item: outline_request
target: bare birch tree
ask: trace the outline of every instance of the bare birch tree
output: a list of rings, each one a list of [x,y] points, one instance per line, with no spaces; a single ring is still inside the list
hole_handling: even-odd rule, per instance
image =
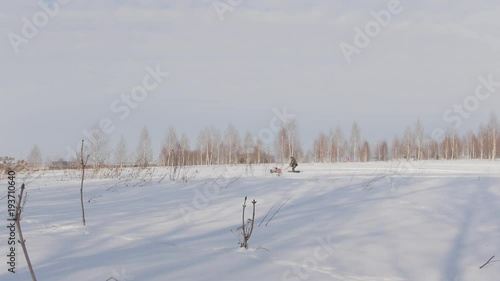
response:
[[[403,138],[404,156],[407,160],[410,160],[413,156],[414,158],[415,138],[413,132],[410,127],[407,127],[405,130]]]
[[[128,153],[126,141],[124,136],[122,134],[114,152],[115,159],[115,163],[119,165],[120,168],[124,168],[123,167],[128,161]]]
[[[172,166],[174,149],[178,141],[177,139],[177,135],[176,130],[172,127],[170,127],[165,137],[160,150],[160,156],[159,158],[161,163],[165,166]]]
[[[230,123],[227,128],[225,132],[225,141],[227,160],[227,164],[233,164],[237,163],[237,153],[239,149],[240,143],[240,139],[239,134],[235,127]]]
[[[360,161],[363,162],[369,162],[371,157],[371,151],[369,143],[366,141],[364,141],[362,147],[361,145],[360,154]]]
[[[487,148],[486,149],[487,144],[488,134],[486,127],[481,123],[478,135],[479,141],[479,148],[480,160],[485,159],[485,155]]]
[[[255,162],[256,164],[260,164],[262,162],[263,154],[264,156],[263,145],[263,141],[259,138],[258,137],[254,143],[254,156]]]
[[[253,162],[252,159],[253,154],[254,150],[254,143],[253,138],[250,132],[248,132],[245,134],[244,141],[245,160],[246,165],[247,164],[251,164]]]
[[[498,136],[499,126],[498,119],[495,113],[490,114],[490,119],[488,125],[489,136],[488,141],[490,144],[490,153],[489,151],[490,156],[489,158],[494,161],[497,157],[497,148]]]
[[[414,132],[416,144],[416,158],[417,160],[421,160],[423,159],[423,155],[424,135],[424,130],[421,122],[418,118],[415,124],[415,130]]]
[[[28,155],[28,156],[26,159],[27,164],[34,168],[35,168],[39,165],[42,164],[42,156],[41,151],[38,145],[35,144]]]
[[[352,126],[351,133],[351,139],[350,137],[351,142],[352,160],[353,161],[358,161],[359,159],[358,150],[360,134],[360,129],[358,124],[356,123],[358,122],[354,122]]]
[[[103,131],[97,123],[92,128],[88,146],[90,155],[90,160],[95,171],[106,164],[109,159],[110,152],[108,147],[109,143],[108,137]]]
[[[314,142],[313,145],[313,153],[315,161],[320,162],[326,162],[328,154],[329,146],[329,138],[322,132],[321,132]]]
[[[285,126],[281,126],[280,130],[279,131],[278,136],[276,140],[277,150],[278,148],[278,153],[277,153],[281,163],[286,163],[288,158],[291,156],[289,155],[288,154],[288,140],[289,142],[288,132],[287,128]]]
[[[439,143],[435,140],[434,139],[430,139],[427,145],[428,147],[428,157],[431,159],[439,159],[440,155],[439,147]]]
[[[298,157],[299,152],[300,148],[299,132],[298,125],[295,119],[292,119],[292,120],[285,124],[286,129],[288,134],[288,156],[292,157],[290,156]]]
[[[222,139],[220,131],[216,128],[212,126],[209,129],[209,140],[211,159],[211,163],[214,164],[222,164],[221,159]]]
[[[189,158],[190,150],[190,144],[188,136],[184,133],[183,133],[179,141],[182,153],[181,156],[181,165],[184,166],[190,164]]]
[[[400,159],[401,157],[401,143],[398,137],[396,135],[393,139],[392,143],[392,147],[391,152],[393,160],[394,159]]]
[[[379,142],[377,146],[376,157],[377,160],[380,161],[387,161],[388,159],[388,146],[386,140]]]
[[[476,159],[477,155],[478,147],[478,141],[475,134],[471,131],[470,130],[464,138],[464,144],[466,147],[466,158],[469,159]]]
[[[152,149],[151,138],[148,128],[145,126],[141,132],[138,145],[136,151],[136,163],[137,165],[142,167],[146,167],[151,164],[153,159],[152,155],[153,155]]]
[[[340,126],[337,126],[335,130],[335,137],[334,135],[335,141],[335,147],[336,151],[335,160],[337,162],[339,162],[341,158],[342,157],[345,155],[341,155],[342,147],[343,142],[345,141],[344,138],[343,132]]]

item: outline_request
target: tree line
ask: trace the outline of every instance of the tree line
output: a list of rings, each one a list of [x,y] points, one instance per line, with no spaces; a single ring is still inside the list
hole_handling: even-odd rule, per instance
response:
[[[353,122],[349,135],[346,136],[340,126],[321,133],[316,137],[311,148],[305,151],[300,140],[299,128],[295,120],[282,124],[271,143],[267,143],[248,132],[241,135],[235,126],[230,123],[222,132],[213,126],[204,128],[193,143],[185,133],[179,134],[174,127],[168,128],[157,155],[153,155],[153,150],[150,133],[147,127],[142,128],[135,150],[131,150],[123,134],[114,148],[112,148],[108,137],[96,124],[92,130],[84,150],[89,155],[89,165],[95,169],[107,166],[123,167],[130,166],[149,166],[153,165],[170,166],[278,163],[286,163],[291,155],[303,162],[354,162],[387,161],[393,159],[423,160],[434,159],[493,159],[500,158],[500,152],[497,148],[500,144],[500,127],[496,114],[492,113],[487,123],[482,123],[477,130],[461,134],[455,129],[451,128],[439,139],[427,138],[424,133],[424,128],[419,120],[407,127],[401,135],[395,135],[389,143],[386,139],[371,143],[361,138],[361,129],[357,122]],[[35,144],[25,161],[27,165],[42,164],[41,148]],[[47,163],[53,168],[69,168],[77,165],[76,159],[61,159]],[[1,157],[0,162],[13,161],[12,157]]]
[[[316,138],[307,159],[316,162],[329,162],[352,161],[356,162],[385,161],[392,159],[424,160],[435,159],[493,159],[500,158],[500,151],[496,148],[500,145],[499,124],[496,114],[492,113],[487,124],[481,124],[476,132],[470,131],[462,135],[455,129],[449,128],[441,138],[426,138],[422,124],[419,119],[411,126],[407,126],[402,135],[395,135],[390,144],[385,139],[371,145],[368,141],[360,141],[360,128],[355,121],[352,126],[350,137],[346,139],[340,127],[330,131],[328,134],[322,133]]]

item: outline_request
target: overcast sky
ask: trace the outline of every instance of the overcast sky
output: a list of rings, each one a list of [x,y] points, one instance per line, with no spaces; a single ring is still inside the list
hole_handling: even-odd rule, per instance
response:
[[[243,133],[248,130],[255,135],[267,128],[274,115],[273,109],[294,114],[300,128],[302,142],[308,147],[321,130],[327,131],[340,125],[348,136],[353,120],[360,124],[362,138],[373,142],[383,138],[390,140],[420,117],[429,136],[435,128],[446,128],[452,124],[442,116],[456,104],[472,101],[480,77],[500,82],[500,1],[484,0],[401,0],[398,6],[394,1],[278,0],[154,0],[132,1],[103,0],[97,1],[70,0],[50,1],[60,9],[47,18],[37,1],[4,1],[0,13],[0,59],[1,63],[0,110],[2,117],[0,154],[24,158],[35,143],[40,146],[44,157],[66,156],[66,145],[74,147],[82,137],[82,131],[105,119],[110,120],[115,129],[109,136],[113,147],[121,134],[126,136],[130,150],[135,148],[141,129],[146,125],[152,133],[155,156],[167,128],[172,125],[180,132],[186,132],[194,143],[198,131],[211,125],[224,130],[230,121]],[[128,96],[149,74],[148,67],[170,74],[126,115],[117,109],[121,95]],[[468,118],[462,118],[461,131],[477,127],[493,111],[500,115],[500,85],[490,96],[479,102]],[[355,45],[356,27],[364,30],[367,25],[381,27],[366,46]],[[390,22],[376,25],[373,12],[391,16]],[[347,59],[340,46],[344,43],[359,49]],[[34,33],[28,26],[35,21],[40,25]],[[458,117],[454,112],[447,117]]]

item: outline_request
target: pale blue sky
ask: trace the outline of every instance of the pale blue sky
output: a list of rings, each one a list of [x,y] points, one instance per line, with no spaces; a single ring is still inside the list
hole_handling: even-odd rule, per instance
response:
[[[223,130],[230,121],[243,132],[248,130],[254,134],[267,127],[275,109],[286,108],[297,116],[303,143],[309,145],[319,132],[342,125],[347,136],[354,119],[360,123],[363,138],[375,141],[384,137],[389,140],[418,118],[422,119],[428,134],[435,128],[445,128],[449,125],[442,117],[444,112],[474,93],[479,77],[492,75],[494,81],[500,81],[500,3],[496,1],[419,1],[401,0],[402,13],[392,16],[390,24],[347,64],[339,46],[343,41],[353,45],[356,26],[361,28],[374,19],[370,12],[385,9],[390,1],[338,1],[330,0],[300,1],[294,0],[264,1],[248,0],[226,13],[221,21],[210,0],[183,1],[89,1],[73,0],[61,6],[59,12],[15,53],[7,35],[11,32],[22,35],[23,17],[30,19],[41,10],[36,1],[6,1],[0,12],[0,58],[1,62],[0,111],[4,117],[0,154],[24,158],[34,144],[40,145],[44,156],[64,156],[66,145],[74,146],[82,137],[82,130],[87,129],[104,118],[110,118],[117,128],[110,136],[113,146],[121,134],[126,135],[130,149],[135,148],[140,131],[146,124],[152,133],[155,155],[167,128],[173,126],[189,135],[194,143],[197,134],[202,128],[212,125]],[[112,102],[142,82],[147,66],[157,66],[171,74],[123,121],[111,109]],[[475,128],[494,110],[500,115],[500,86],[497,91],[480,104],[460,129]]]

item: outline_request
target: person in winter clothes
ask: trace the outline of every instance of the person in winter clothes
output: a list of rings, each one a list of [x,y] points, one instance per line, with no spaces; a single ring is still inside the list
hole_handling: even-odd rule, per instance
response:
[[[298,165],[296,160],[293,156],[289,158],[291,158],[291,161],[289,165],[292,169],[292,171],[296,172],[295,171],[295,169]]]

